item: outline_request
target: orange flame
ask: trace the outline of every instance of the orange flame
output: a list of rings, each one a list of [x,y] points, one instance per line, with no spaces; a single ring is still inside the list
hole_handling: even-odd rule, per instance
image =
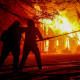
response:
[[[58,39],[56,44],[58,45],[56,46],[59,46],[59,42]]]
[[[70,17],[70,15],[72,16],[72,14],[68,14],[68,12],[65,10],[65,11],[58,11],[60,15],[55,15],[55,18],[52,15],[53,19],[50,19],[50,18],[41,18],[41,19],[39,19],[39,22],[43,23],[39,25],[42,27],[43,31],[45,26],[46,27],[45,34],[48,36],[48,30],[49,30],[49,27],[54,33],[55,36],[56,34],[59,35],[59,34],[70,33],[71,32],[79,30],[80,28],[79,28],[79,22],[77,21],[77,17],[73,16],[73,18],[71,19],[69,18]],[[72,33],[67,35],[67,38],[65,44],[66,45],[65,47],[68,47],[70,49],[70,42],[69,42],[70,39],[69,39],[70,38],[77,42],[76,43],[77,45],[80,45],[80,33],[78,32],[77,33]],[[49,41],[47,43],[45,42],[45,46],[44,46],[45,47],[45,50],[48,50],[48,46],[49,46]],[[35,9],[37,9],[38,11],[42,11],[38,5],[35,5]],[[56,44],[57,46],[59,46],[59,41],[57,40],[57,43]],[[39,12],[36,13],[40,16]],[[46,46],[46,44],[47,44],[47,48],[45,46]],[[45,38],[45,35],[44,35]],[[67,14],[68,14],[68,15]],[[69,17],[68,17],[69,16]],[[57,33],[56,32],[57,32]]]

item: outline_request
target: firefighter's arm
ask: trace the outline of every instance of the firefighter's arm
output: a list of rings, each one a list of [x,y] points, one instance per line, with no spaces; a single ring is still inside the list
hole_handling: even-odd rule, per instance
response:
[[[43,38],[38,28],[36,28],[37,30],[37,34],[40,40],[43,40]]]

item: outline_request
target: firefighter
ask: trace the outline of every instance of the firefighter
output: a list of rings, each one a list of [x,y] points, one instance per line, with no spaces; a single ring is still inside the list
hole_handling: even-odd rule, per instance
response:
[[[40,40],[44,39],[43,38],[38,28],[34,26],[36,25],[35,24],[33,20],[32,19],[28,19],[27,22],[28,28],[27,26],[27,31],[25,33],[25,38],[23,50],[23,55],[22,59],[20,63],[20,70],[23,70],[23,68],[25,64],[25,63],[30,51],[31,51],[35,54],[36,62],[37,60],[38,69],[42,69],[42,65],[41,60],[39,49],[37,46],[36,40],[36,36],[39,37]]]
[[[0,59],[0,70],[2,67],[2,65],[4,61],[7,57],[8,56],[10,51],[12,52],[13,58],[13,72],[17,72],[18,70],[18,66],[20,51],[20,45],[21,35],[24,31],[25,32],[26,29],[24,27],[20,27],[20,25],[19,21],[15,20],[17,21],[13,21],[15,22],[5,31],[4,32],[1,37],[2,42],[3,40],[3,45],[1,54]]]

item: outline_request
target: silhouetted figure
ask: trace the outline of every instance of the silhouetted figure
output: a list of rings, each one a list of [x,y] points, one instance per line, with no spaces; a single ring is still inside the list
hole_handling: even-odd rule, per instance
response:
[[[25,30],[25,28],[24,27],[20,27],[20,24],[17,20],[15,21],[14,22],[8,29],[9,30],[4,31],[4,32],[1,37],[1,38],[3,42],[2,52],[0,58],[0,70],[4,61],[7,57],[8,56],[10,51],[12,52],[13,58],[13,72],[19,71],[18,70],[18,66],[20,51],[20,45],[21,35]]]
[[[35,24],[33,20],[29,19],[27,21],[28,28],[27,26],[27,31],[25,33],[25,38],[23,51],[23,55],[22,59],[20,63],[20,70],[23,70],[24,65],[28,56],[30,51],[32,51],[35,55],[35,56],[37,63],[39,69],[42,69],[41,59],[39,49],[37,46],[36,40],[36,36],[39,37],[40,40],[44,39],[43,38],[40,32],[36,26],[35,28]]]

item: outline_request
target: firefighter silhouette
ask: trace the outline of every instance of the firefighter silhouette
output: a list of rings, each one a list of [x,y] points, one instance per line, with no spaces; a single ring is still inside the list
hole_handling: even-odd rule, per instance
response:
[[[20,23],[16,20],[17,21],[14,21],[12,25],[5,31],[4,32],[1,37],[2,42],[3,40],[3,45],[1,54],[0,59],[0,70],[2,67],[2,65],[4,61],[7,57],[8,56],[10,51],[12,52],[13,58],[13,72],[19,71],[18,70],[18,66],[20,51],[20,45],[21,35],[24,31],[25,33],[25,28],[24,27],[20,27]]]
[[[25,38],[23,50],[23,55],[22,59],[20,63],[20,70],[23,70],[23,68],[25,64],[25,63],[30,51],[31,51],[35,54],[36,62],[37,60],[38,69],[42,69],[42,65],[41,60],[39,49],[37,46],[36,39],[36,35],[41,41],[43,38],[38,28],[34,26],[36,25],[35,24],[33,20],[32,19],[28,19],[27,22],[28,28],[27,26],[27,31],[25,33]]]

